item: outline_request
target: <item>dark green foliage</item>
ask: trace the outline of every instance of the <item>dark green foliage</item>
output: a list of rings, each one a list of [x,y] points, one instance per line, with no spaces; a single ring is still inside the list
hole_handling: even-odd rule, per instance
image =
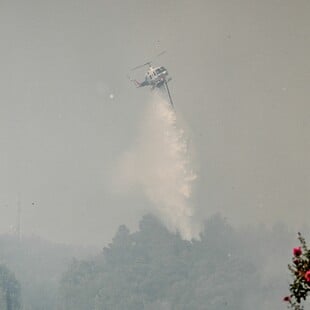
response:
[[[17,310],[21,309],[21,294],[20,285],[11,271],[9,271],[7,267],[3,265],[0,265],[0,309],[3,310]]]
[[[251,296],[258,293],[260,280],[258,272],[250,260],[245,257],[241,240],[231,227],[219,216],[212,217],[206,224],[200,240],[186,241],[182,240],[179,235],[172,234],[152,216],[145,216],[140,223],[140,228],[138,232],[132,233],[124,226],[120,227],[111,244],[103,250],[103,254],[98,257],[92,262],[80,262],[74,261],[63,277],[61,284],[61,309],[72,310],[92,309],[99,310],[149,310],[156,309],[179,310],[197,310],[248,309],[245,302],[245,292]]]
[[[290,307],[296,310],[305,309],[301,303],[306,300],[310,291],[310,250],[307,246],[304,237],[298,232],[298,239],[300,243],[301,247],[294,248],[292,262],[294,263],[287,265],[292,274],[293,278],[293,283],[289,284],[290,296],[285,297],[284,301],[287,301]]]

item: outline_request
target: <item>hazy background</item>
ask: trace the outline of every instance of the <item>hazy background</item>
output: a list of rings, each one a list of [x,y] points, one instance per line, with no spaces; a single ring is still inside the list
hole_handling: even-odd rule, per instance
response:
[[[151,210],[151,205],[139,191],[122,196],[111,188],[111,180],[118,158],[130,147],[137,137],[150,94],[148,89],[135,89],[126,76],[131,68],[145,62],[163,50],[168,52],[154,63],[166,65],[173,79],[171,89],[178,117],[184,120],[198,177],[194,194],[194,205],[198,214],[206,216],[220,210],[232,224],[272,223],[280,219],[298,229],[310,215],[309,145],[310,115],[309,100],[310,62],[310,4],[309,0],[161,1],[75,1],[71,0],[39,1],[12,1],[0,0],[0,60],[0,233],[13,231],[16,224],[16,203],[20,194],[22,205],[22,233],[39,235],[54,241],[83,244],[101,244],[110,240],[117,227],[123,223],[134,229],[141,215]],[[143,78],[144,70],[135,72],[137,78]]]

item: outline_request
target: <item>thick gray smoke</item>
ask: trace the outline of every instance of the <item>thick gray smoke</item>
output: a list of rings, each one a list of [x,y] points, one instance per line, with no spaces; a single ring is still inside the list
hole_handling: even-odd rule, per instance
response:
[[[123,183],[128,187],[134,186],[142,189],[147,198],[155,205],[154,211],[157,215],[171,231],[179,232],[184,239],[190,239],[196,236],[197,232],[193,224],[193,216],[194,211],[190,201],[193,183],[196,177],[191,166],[186,140],[184,136],[184,131],[177,126],[177,122],[176,115],[170,104],[157,93],[154,93],[151,102],[148,106],[141,125],[140,132],[137,142],[131,148],[122,158],[120,162],[119,170]]]

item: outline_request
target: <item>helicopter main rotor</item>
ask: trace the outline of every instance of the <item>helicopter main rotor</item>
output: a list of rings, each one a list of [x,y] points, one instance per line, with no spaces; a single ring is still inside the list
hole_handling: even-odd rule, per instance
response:
[[[149,61],[141,65],[139,65],[131,69],[131,71],[133,71],[137,69],[141,68],[148,65],[150,67],[151,67],[152,61]],[[164,51],[163,51],[155,56],[155,57],[159,57],[166,53],[165,49]]]
[[[151,66],[151,62],[146,62],[145,64],[139,65],[131,69],[131,71],[133,71],[143,67],[147,65],[150,67]]]

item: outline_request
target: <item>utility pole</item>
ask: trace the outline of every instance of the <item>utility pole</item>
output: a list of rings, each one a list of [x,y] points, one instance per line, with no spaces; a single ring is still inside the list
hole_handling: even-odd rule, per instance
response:
[[[22,212],[21,207],[21,197],[19,193],[17,203],[17,211],[16,228],[16,234],[18,238],[19,242],[21,239],[21,210]]]

